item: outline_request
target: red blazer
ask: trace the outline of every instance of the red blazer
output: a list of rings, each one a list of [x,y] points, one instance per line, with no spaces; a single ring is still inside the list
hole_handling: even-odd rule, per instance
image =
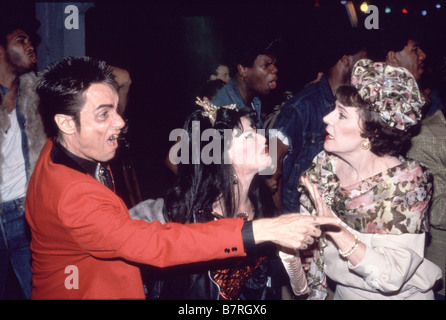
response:
[[[245,256],[241,232],[243,221],[239,219],[226,219],[203,224],[184,225],[173,223],[161,224],[157,222],[151,223],[131,219],[124,202],[106,187],[89,175],[60,164],[53,163],[50,156],[53,143],[50,139],[43,148],[29,184],[26,200],[26,217],[31,229],[31,237],[33,284],[32,299],[144,299],[143,286],[139,268],[135,263],[142,263],[162,267],[208,260]]]

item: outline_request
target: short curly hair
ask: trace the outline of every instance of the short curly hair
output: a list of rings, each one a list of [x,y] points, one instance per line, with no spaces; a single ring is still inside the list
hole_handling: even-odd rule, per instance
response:
[[[412,131],[416,130],[416,127],[412,127],[405,131],[394,128],[389,126],[382,120],[377,112],[372,110],[368,103],[362,99],[357,90],[351,86],[342,86],[337,89],[335,96],[340,103],[346,106],[356,107],[361,121],[360,127],[362,131],[361,136],[369,140],[371,146],[370,151],[378,156],[383,156],[387,155],[397,157],[405,154],[410,147],[411,143]]]
[[[37,47],[41,40],[40,36],[37,34],[37,30],[40,26],[40,22],[34,18],[17,15],[13,15],[6,18],[0,17],[0,46],[6,47],[7,41],[7,36],[15,30],[19,29],[25,32],[29,36],[34,47]]]

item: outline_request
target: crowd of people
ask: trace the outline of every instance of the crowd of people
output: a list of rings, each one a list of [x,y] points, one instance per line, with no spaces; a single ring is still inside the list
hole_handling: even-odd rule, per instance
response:
[[[232,67],[217,62],[197,98],[196,109],[186,119],[165,162],[175,175],[175,181],[162,198],[144,200],[130,208],[116,192],[116,182],[109,163],[116,155],[126,124],[122,117],[132,81],[127,71],[89,57],[66,57],[46,67],[36,75],[35,28],[33,21],[12,19],[0,23],[0,121],[0,299],[12,299],[10,278],[16,279],[21,299],[47,299],[272,300],[283,299],[287,288],[295,299],[444,299],[446,233],[444,201],[445,175],[445,89],[436,91],[422,85],[426,55],[417,36],[406,32],[388,32],[382,35],[379,47],[371,49],[365,38],[352,29],[328,56],[316,79],[294,94],[286,90],[271,113],[265,113],[263,99],[279,88],[278,39],[245,41]]]

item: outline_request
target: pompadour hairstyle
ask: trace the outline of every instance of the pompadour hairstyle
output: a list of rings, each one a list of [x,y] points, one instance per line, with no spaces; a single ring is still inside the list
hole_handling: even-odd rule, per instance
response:
[[[96,60],[89,57],[67,57],[50,65],[40,74],[36,91],[40,99],[39,107],[47,136],[56,138],[59,137],[59,130],[54,120],[55,114],[62,114],[72,116],[79,130],[80,123],[80,111],[84,103],[84,93],[93,83],[105,83],[117,90],[117,84],[115,80],[110,67],[103,61]]]

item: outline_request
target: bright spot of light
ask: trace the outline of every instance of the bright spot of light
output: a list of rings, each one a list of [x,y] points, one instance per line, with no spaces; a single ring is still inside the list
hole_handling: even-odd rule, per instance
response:
[[[367,2],[363,2],[360,7],[360,9],[362,12],[366,12],[368,8],[368,6]]]

